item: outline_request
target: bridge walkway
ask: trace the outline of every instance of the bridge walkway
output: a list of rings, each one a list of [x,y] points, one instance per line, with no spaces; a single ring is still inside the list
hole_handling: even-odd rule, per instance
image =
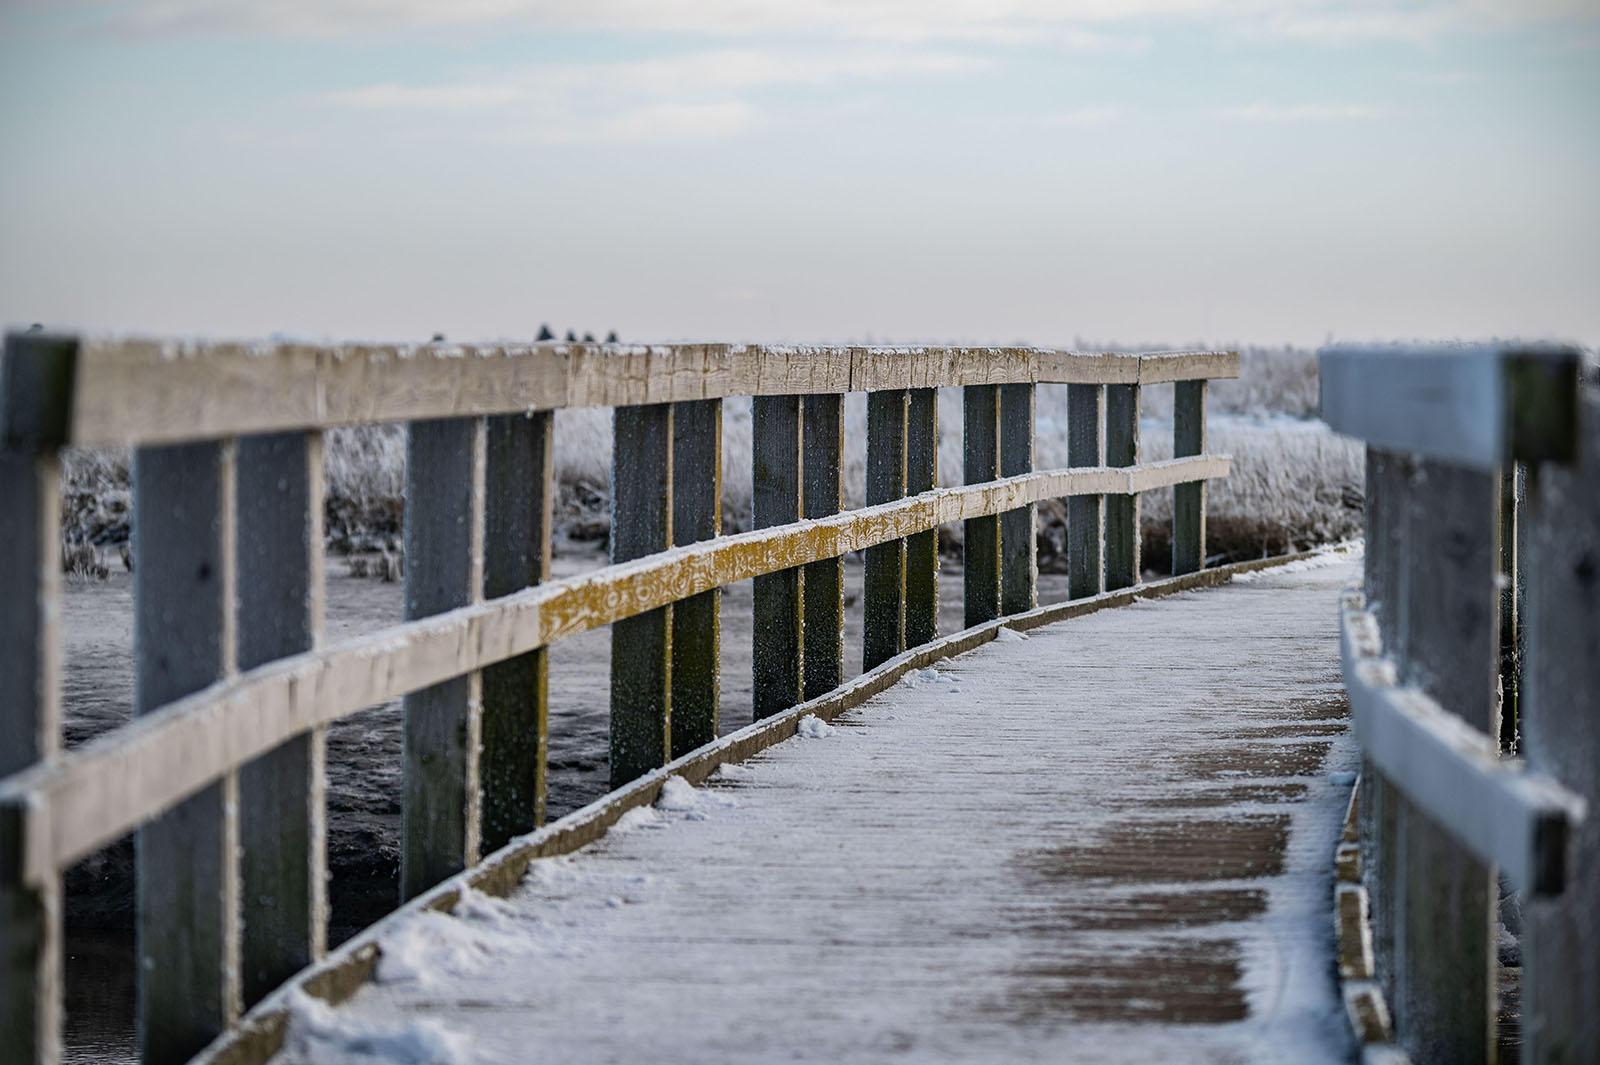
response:
[[[813,719],[800,735],[739,766],[725,766],[705,788],[669,787],[656,807],[634,811],[602,841],[570,857],[539,860],[509,900],[471,897],[452,915],[409,916],[385,934],[376,979],[339,1008],[298,1000],[282,1062],[1096,1061],[1304,1062],[1348,1060],[1353,1053],[1337,994],[1332,927],[1332,861],[1357,759],[1338,670],[1338,590],[1359,580],[1358,560],[1327,565],[1263,571],[1216,588],[1110,610],[1001,639],[915,675],[828,726]]]

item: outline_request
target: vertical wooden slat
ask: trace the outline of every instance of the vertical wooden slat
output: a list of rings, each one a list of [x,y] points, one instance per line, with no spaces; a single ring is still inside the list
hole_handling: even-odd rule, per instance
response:
[[[720,698],[720,589],[713,589],[672,605],[671,755],[676,758],[716,739]],[[722,401],[717,399],[677,403],[673,413],[673,544],[681,546],[716,537],[721,529],[722,456]]]
[[[938,630],[938,531],[936,527],[906,538],[906,566],[905,646],[914,647],[935,640]],[[906,495],[915,495],[936,488],[938,435],[937,412],[937,388],[910,389],[907,408]]]
[[[300,969],[321,957],[326,945],[325,736],[319,727],[243,767],[239,772],[240,891],[242,906],[241,976],[243,1004],[249,1008]],[[237,653],[239,668],[245,669],[314,648],[320,641],[323,617],[323,459],[320,433],[255,436],[239,441],[237,459],[238,600]]]
[[[1519,667],[1518,658],[1520,582],[1518,561],[1522,502],[1522,466],[1517,463],[1506,463],[1500,471],[1500,614],[1499,627],[1500,649],[1501,717],[1500,742],[1503,751],[1515,751],[1518,728]]]
[[[671,748],[671,643],[672,607],[666,606],[612,624],[609,747],[611,788],[618,788],[666,762]],[[617,408],[614,413],[614,449],[612,471],[611,563],[619,563],[668,549],[672,543],[673,411],[671,403]]]
[[[1528,537],[1525,557],[1523,751],[1532,767],[1550,775],[1587,800],[1588,815],[1571,834],[1565,892],[1553,898],[1529,898],[1524,901],[1523,1062],[1533,1065],[1579,1062],[1600,1049],[1600,404],[1591,397],[1583,410],[1579,459],[1575,468],[1544,464],[1528,476]]]
[[[541,583],[549,577],[553,488],[552,412],[545,411],[492,417],[486,420],[484,573],[483,593],[486,598],[498,598]],[[541,826],[544,818],[548,715],[548,650],[542,648],[489,667],[482,671],[481,849],[486,853],[499,849],[516,836]]]
[[[1068,498],[1068,540],[1069,598],[1082,598],[1096,595],[1104,590],[1105,579],[1103,567],[1104,507],[1105,496],[1085,495]],[[1106,416],[1106,399],[1104,386],[1090,384],[1068,385],[1068,458],[1070,467],[1098,466],[1105,463],[1102,429]]]
[[[1205,566],[1206,538],[1205,522],[1206,486],[1204,480],[1174,486],[1172,550],[1172,574],[1179,575],[1198,571]],[[1206,447],[1205,412],[1207,381],[1178,381],[1174,385],[1174,457],[1203,454]]]
[[[1499,483],[1496,475],[1426,461],[1417,465],[1403,495],[1405,529],[1404,651],[1399,660],[1401,681],[1419,687],[1477,731],[1498,736],[1498,594],[1496,589]],[[1490,1061],[1495,1044],[1494,903],[1497,896],[1493,871],[1477,861],[1422,812],[1402,799],[1397,810],[1402,869],[1396,900],[1395,1024],[1401,1042],[1415,1060],[1469,1062]]]
[[[870,669],[905,649],[906,540],[898,539],[867,548],[863,553],[863,651],[864,669]],[[906,481],[908,391],[887,390],[868,394],[867,427],[866,504],[871,505],[899,499],[906,494]]]
[[[1368,891],[1375,974],[1389,1003],[1394,1001],[1395,936],[1394,931],[1396,887],[1399,874],[1397,809],[1402,797],[1370,761],[1364,759],[1358,808],[1363,883]],[[1397,652],[1401,641],[1394,603],[1400,595],[1404,518],[1399,501],[1403,496],[1404,472],[1400,458],[1369,446],[1366,457],[1365,520],[1365,590],[1368,606],[1377,614],[1387,647]]]
[[[1141,576],[1140,496],[1135,494],[1105,496],[1104,586],[1109,591],[1138,585]],[[1136,465],[1138,460],[1141,395],[1139,385],[1111,385],[1106,387],[1106,404],[1105,463],[1111,467]]]
[[[798,704],[803,698],[803,596],[800,566],[753,579],[753,713],[757,720]],[[771,396],[752,399],[752,510],[754,527],[763,528],[795,522],[801,517],[802,433],[799,396]]]
[[[231,774],[142,827],[136,835],[136,915],[139,1039],[143,1061],[156,1065],[187,1061],[238,1016],[239,990],[237,774]],[[144,448],[134,453],[133,507],[135,714],[147,714],[234,671],[235,446],[230,442]]]
[[[404,784],[401,896],[407,900],[476,861],[480,850],[479,752],[481,737],[481,673],[474,672],[405,696],[403,703]],[[412,422],[408,430],[405,531],[405,618],[411,621],[482,600],[483,552],[486,432],[482,417]]]
[[[1035,506],[1031,504],[1000,514],[1001,612],[1008,615],[1033,609],[1037,604],[1037,574],[1035,528]],[[1000,404],[1000,476],[1007,477],[1031,472],[1034,464],[1035,385],[1027,383],[1001,385]]]
[[[963,569],[964,623],[968,628],[1000,617],[1000,546],[999,515],[965,520],[963,524]],[[999,475],[1000,443],[1000,385],[968,385],[963,390],[963,482],[970,485],[995,480]]]
[[[803,643],[804,698],[808,700],[826,694],[843,682],[843,556],[806,564],[802,578],[804,622]],[[803,398],[803,453],[802,499],[805,518],[827,517],[840,511],[842,504],[842,472],[844,427],[842,394],[810,394]]]

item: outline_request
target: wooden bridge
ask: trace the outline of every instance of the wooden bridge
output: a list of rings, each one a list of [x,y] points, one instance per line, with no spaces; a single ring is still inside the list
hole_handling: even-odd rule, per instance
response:
[[[1344,661],[1366,758],[1361,843],[1346,808],[1357,751],[1341,723],[1338,588],[1356,581],[1351,566],[1205,569],[1205,482],[1229,467],[1204,447],[1205,380],[1238,372],[1234,354],[1086,355],[1042,349],[191,345],[10,336],[0,379],[0,583],[17,593],[0,602],[0,958],[0,1043],[7,1061],[53,1061],[59,1055],[62,869],[137,829],[140,1053],[147,1062],[317,1060],[383,1050],[421,1060],[522,1060],[536,1043],[551,1060],[717,1060],[758,1056],[1058,1060],[1066,1047],[1133,1061],[1191,1053],[1221,1061],[1349,1057],[1359,1036],[1376,1053],[1491,1060],[1497,1007],[1489,929],[1495,894],[1466,891],[1496,863],[1529,891],[1527,1030],[1535,1061],[1581,1061],[1594,1045],[1595,892],[1593,663],[1538,654],[1535,646],[1594,646],[1597,446],[1577,428],[1583,392],[1572,352],[1495,352],[1446,358],[1426,387],[1386,388],[1384,359],[1360,375],[1392,408],[1330,417],[1424,470],[1524,463],[1553,491],[1528,503],[1529,527],[1562,544],[1523,561],[1579,576],[1528,581],[1526,653],[1513,657],[1531,766],[1501,760],[1498,729],[1475,735],[1435,703],[1433,630],[1499,685],[1500,643],[1462,622],[1500,630],[1499,551],[1500,477],[1482,498],[1433,498],[1417,475],[1373,511],[1412,515],[1368,562],[1368,588],[1400,589],[1410,668],[1384,673],[1362,604],[1345,600]],[[136,722],[69,752],[60,751],[58,457],[63,446],[134,445]],[[406,623],[373,636],[322,647],[321,430],[338,424],[407,421]],[[404,909],[327,955],[323,729],[339,717],[405,695]],[[611,796],[545,827],[546,647],[564,635],[612,625]],[[615,406],[611,567],[583,578],[549,581],[553,409]],[[754,724],[718,739],[718,588],[755,578]],[[721,398],[753,395],[755,532],[720,535]],[[1071,602],[1037,607],[1032,506],[1067,496]],[[1172,579],[1140,584],[1138,493],[1175,485]],[[1038,383],[1069,385],[1069,469],[1033,470],[1033,398]],[[868,392],[866,508],[841,512],[842,394]],[[937,633],[937,525],[963,521],[964,631]],[[964,388],[964,487],[935,487],[936,389]],[[843,555],[864,552],[865,674],[842,684]],[[1140,388],[1175,382],[1174,460],[1138,463]],[[1441,380],[1486,406],[1493,431],[1417,419],[1460,405]],[[1438,557],[1457,565],[1458,599],[1396,576]],[[495,1016],[454,1032],[417,1013]],[[1558,638],[1532,621],[1565,618]]]

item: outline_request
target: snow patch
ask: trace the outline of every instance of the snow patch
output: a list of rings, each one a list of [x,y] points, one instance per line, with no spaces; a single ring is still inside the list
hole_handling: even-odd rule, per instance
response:
[[[1364,542],[1352,541],[1317,549],[1311,557],[1260,570],[1236,574],[1231,577],[1233,582],[1249,583],[1268,577],[1304,572],[1362,560],[1364,556]]]
[[[1025,634],[1016,630],[1003,626],[998,629],[993,642],[998,643],[1017,643],[1030,639]]]
[[[797,736],[806,739],[821,739],[833,735],[836,729],[813,714],[807,714],[801,720],[797,728]]]
[[[626,812],[611,827],[610,832],[623,834],[640,829],[662,828],[664,823],[655,809],[648,807],[637,807]]]
[[[698,809],[700,804],[696,789],[683,778],[679,776],[671,776],[663,783],[660,793],[654,805],[656,809],[665,811],[684,812]]]
[[[470,1061],[469,1040],[433,1019],[409,1019],[393,1024],[365,1021],[294,988],[287,997],[289,1024],[284,1048],[292,1058],[334,1065],[363,1065],[380,1062],[386,1065],[465,1065]]]
[[[381,940],[379,957],[374,976],[378,984],[404,983],[419,987],[444,986],[450,977],[472,971],[489,951],[489,942],[481,928],[441,912],[426,909],[403,921]]]
[[[733,782],[751,780],[755,774],[752,767],[738,763],[726,762],[718,766],[709,779],[720,782],[725,781]]]

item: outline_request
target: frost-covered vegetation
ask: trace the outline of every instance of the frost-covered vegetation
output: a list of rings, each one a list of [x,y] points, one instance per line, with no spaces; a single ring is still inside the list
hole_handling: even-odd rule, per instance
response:
[[[1361,446],[1335,436],[1313,418],[1317,402],[1316,360],[1311,350],[1287,348],[1243,350],[1240,379],[1213,382],[1209,389],[1210,450],[1234,456],[1233,474],[1210,488],[1208,526],[1210,553],[1233,559],[1278,553],[1359,534],[1362,497]],[[405,437],[401,424],[330,430],[325,439],[326,527],[329,548],[341,553],[395,550],[403,516]],[[603,539],[607,533],[611,428],[608,408],[558,411],[555,430],[558,532],[576,539]],[[130,524],[129,457],[125,451],[71,452],[64,463],[63,532],[69,544],[113,545],[126,541]],[[726,532],[750,528],[750,402],[736,398],[725,403],[723,513]],[[1066,387],[1041,385],[1037,398],[1037,468],[1066,467]],[[1171,457],[1172,388],[1146,388],[1140,457],[1146,462]],[[859,506],[865,495],[865,396],[846,398],[846,505]],[[961,407],[959,390],[944,389],[940,398],[939,482],[956,485],[961,479]],[[1147,493],[1142,507],[1146,564],[1158,569],[1165,564],[1172,492]],[[1063,563],[1065,506],[1051,501],[1039,507],[1040,560],[1046,569]],[[959,544],[959,527],[945,531],[945,544]]]

